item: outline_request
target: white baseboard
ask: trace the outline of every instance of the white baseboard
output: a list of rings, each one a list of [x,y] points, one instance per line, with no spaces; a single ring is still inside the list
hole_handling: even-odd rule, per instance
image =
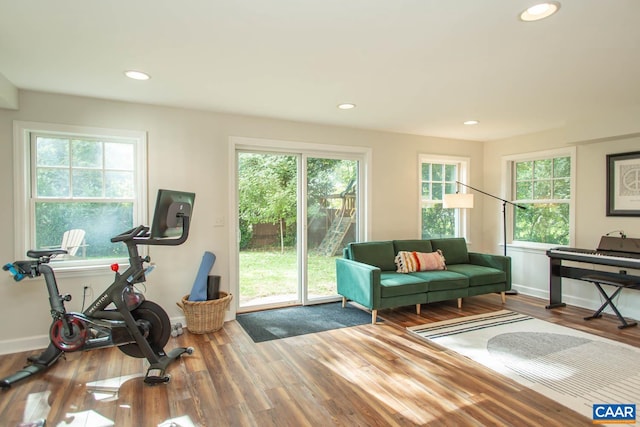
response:
[[[583,308],[594,309],[598,307],[597,302],[584,298],[575,296],[567,293],[568,292],[563,292],[562,297],[562,302],[566,303],[566,304]],[[549,291],[527,286],[517,284],[513,284],[512,288],[516,290],[521,294],[535,297],[547,300],[549,300]]]
[[[47,347],[49,343],[49,336],[48,335],[44,335],[8,340],[4,340],[0,341],[0,355],[43,349]]]
[[[49,337],[47,333],[46,335],[41,335],[23,338],[4,340],[0,341],[0,355],[45,349],[49,344]],[[179,316],[170,318],[171,324],[180,323],[184,326],[186,326],[186,318],[183,316]]]
[[[593,310],[597,310],[604,301],[600,298],[596,299],[577,296],[570,293],[565,290],[562,295],[562,302],[568,305]],[[640,311],[632,301],[628,301],[617,299],[616,305],[622,313],[625,318],[640,319]],[[549,291],[517,284],[513,284],[512,288],[523,294],[547,300],[549,300]],[[602,311],[605,313],[615,315],[612,309],[608,306]],[[587,283],[586,286],[593,286]],[[633,293],[638,291],[629,291]]]
[[[544,299],[548,299],[549,295],[548,291],[543,291],[537,288],[529,287],[521,285],[516,284],[512,284],[512,288],[522,294],[539,298]]]

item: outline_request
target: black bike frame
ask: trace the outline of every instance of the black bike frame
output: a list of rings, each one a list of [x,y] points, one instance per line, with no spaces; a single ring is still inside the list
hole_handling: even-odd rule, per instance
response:
[[[30,251],[26,254],[36,260],[20,261],[5,265],[4,269],[16,275],[15,279],[20,281],[24,277],[35,277],[43,274],[49,297],[50,307],[54,322],[61,321],[66,335],[73,336],[74,318],[98,332],[95,336],[87,338],[80,346],[69,351],[89,350],[117,345],[127,345],[136,344],[150,364],[145,377],[145,383],[150,384],[166,383],[170,378],[164,374],[168,364],[185,353],[192,354],[193,348],[178,347],[173,349],[166,354],[161,344],[149,342],[138,324],[144,327],[144,319],[136,320],[132,313],[145,299],[140,293],[139,299],[133,307],[125,298],[125,292],[128,288],[134,293],[133,284],[146,282],[144,262],[151,262],[149,257],[140,257],[137,245],[180,245],[187,240],[189,232],[189,215],[178,214],[182,219],[182,235],[177,238],[151,238],[148,227],[140,226],[123,233],[111,239],[112,243],[121,242],[126,244],[129,257],[129,266],[123,273],[115,272],[115,281],[93,301],[82,313],[66,311],[64,303],[70,300],[70,296],[60,295],[54,271],[48,263],[52,255],[66,253],[62,250],[46,251]],[[29,358],[30,364],[14,374],[0,380],[0,386],[4,389],[8,388],[14,383],[29,377],[53,365],[65,351],[60,349],[53,342],[38,356]],[[113,331],[120,332],[115,341]],[[116,310],[106,308],[113,303]],[[158,375],[151,374],[158,371]]]

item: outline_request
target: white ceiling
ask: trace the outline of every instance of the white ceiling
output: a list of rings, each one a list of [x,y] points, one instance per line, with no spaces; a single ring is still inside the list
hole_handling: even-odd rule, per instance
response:
[[[537,23],[522,23],[517,15],[536,0],[31,0],[0,0],[0,72],[17,88],[119,100],[415,134],[477,140],[491,140],[547,129],[639,106],[640,100],[640,0],[562,0],[558,14]],[[143,83],[124,78],[123,71],[130,69],[143,70],[153,77]],[[346,112],[335,108],[341,102],[354,102],[358,108]],[[468,118],[481,121],[476,127],[461,125]]]

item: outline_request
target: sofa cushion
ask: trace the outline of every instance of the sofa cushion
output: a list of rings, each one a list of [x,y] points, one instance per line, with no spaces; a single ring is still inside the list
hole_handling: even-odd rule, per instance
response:
[[[469,264],[459,264],[455,265],[449,266],[449,270],[464,275],[469,278],[469,286],[480,286],[490,284],[502,283],[506,282],[506,275],[504,271],[494,268]]]
[[[410,295],[427,292],[427,283],[419,277],[415,277],[411,275],[393,272],[382,272],[380,277],[381,289],[381,294],[382,298],[405,295]]]
[[[469,287],[469,280],[466,276],[459,273],[447,270],[440,271],[418,272],[406,274],[408,275],[424,281],[427,286],[427,291],[439,291],[451,289],[460,289]]]
[[[446,269],[445,260],[440,249],[439,251],[426,253],[411,251],[399,251],[395,258],[395,263],[397,267],[397,272],[402,273],[407,273],[419,271],[444,270]]]
[[[465,264],[469,263],[469,257],[466,242],[464,238],[448,238],[446,239],[432,239],[431,243],[434,250],[440,249],[445,257],[448,266],[455,264]]]
[[[393,241],[376,241],[374,242],[365,242],[349,243],[350,258],[355,261],[375,266],[379,268],[383,271],[395,271],[396,268],[394,260],[395,256]]]
[[[432,246],[430,240],[423,240],[415,239],[413,240],[395,240],[393,241],[395,253],[402,251],[413,251],[427,253],[433,252]]]

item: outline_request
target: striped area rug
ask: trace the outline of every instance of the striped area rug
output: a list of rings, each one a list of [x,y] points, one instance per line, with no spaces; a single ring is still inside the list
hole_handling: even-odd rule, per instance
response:
[[[506,310],[422,325],[407,328],[412,334],[463,355],[536,391],[592,419],[593,404],[612,403],[628,404],[633,402],[640,407],[640,371],[637,367],[640,360],[640,349],[638,348]]]

